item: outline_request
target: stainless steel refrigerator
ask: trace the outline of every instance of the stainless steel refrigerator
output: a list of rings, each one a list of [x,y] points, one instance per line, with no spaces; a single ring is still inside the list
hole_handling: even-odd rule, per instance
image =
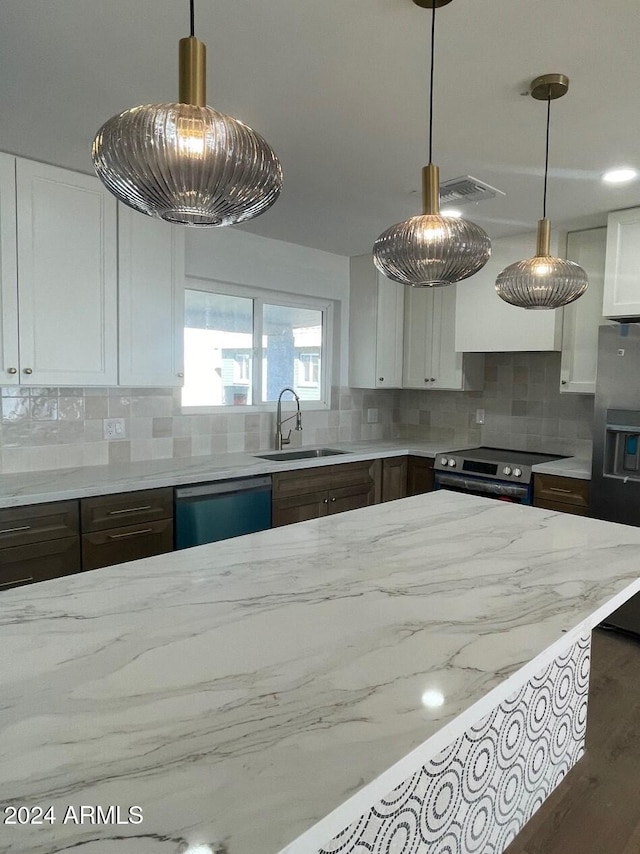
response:
[[[594,418],[594,443],[591,497],[591,515],[597,518],[636,526],[640,526],[640,324],[622,324],[618,326],[601,326],[599,332],[598,366]],[[607,618],[603,625],[640,637],[640,593]],[[638,573],[640,576],[640,553],[638,559]]]

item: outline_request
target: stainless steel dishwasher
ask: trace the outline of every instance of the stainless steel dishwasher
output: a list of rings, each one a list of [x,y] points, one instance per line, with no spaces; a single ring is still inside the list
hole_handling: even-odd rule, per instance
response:
[[[175,532],[176,550],[222,540],[271,528],[271,479],[268,475],[175,488]]]

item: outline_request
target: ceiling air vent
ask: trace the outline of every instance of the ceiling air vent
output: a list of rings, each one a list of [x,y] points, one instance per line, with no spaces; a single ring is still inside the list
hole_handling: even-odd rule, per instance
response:
[[[441,183],[440,190],[440,201],[442,205],[447,204],[461,204],[486,200],[496,197],[496,195],[506,195],[504,192],[470,176],[464,176]]]

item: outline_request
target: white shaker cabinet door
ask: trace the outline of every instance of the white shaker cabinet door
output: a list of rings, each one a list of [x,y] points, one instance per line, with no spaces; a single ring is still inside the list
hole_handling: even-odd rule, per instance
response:
[[[433,290],[429,288],[407,288],[405,299],[404,346],[404,357],[403,388],[427,389],[431,386],[432,368],[432,359],[434,296]]]
[[[376,333],[377,348],[376,355],[376,386],[383,388],[398,388],[402,386],[403,343],[403,323],[405,291],[405,286],[387,279],[378,273],[378,303]]]
[[[567,234],[567,258],[579,264],[588,273],[589,285],[587,291],[577,300],[564,308],[564,317],[561,368],[561,392],[595,393],[598,347],[598,327],[608,321],[602,315],[607,228],[598,228]]]
[[[0,385],[16,384],[20,382],[18,343],[17,253],[16,240],[15,169],[15,157],[0,153],[0,329],[1,333],[0,360]]]
[[[183,385],[184,334],[185,229],[138,213],[120,204],[118,210],[119,258],[119,293],[118,306],[119,328],[119,384],[125,386],[179,386]]]
[[[116,202],[96,178],[17,158],[17,218],[19,302],[20,371],[22,382],[46,386],[116,385],[117,380],[117,245]]]
[[[603,316],[620,320],[640,318],[640,207],[611,213],[608,217],[605,279],[603,305]]]
[[[463,354],[455,351],[455,334],[456,284],[434,290],[434,320],[432,366],[432,380],[430,387],[436,389],[463,389],[464,385],[463,372]]]

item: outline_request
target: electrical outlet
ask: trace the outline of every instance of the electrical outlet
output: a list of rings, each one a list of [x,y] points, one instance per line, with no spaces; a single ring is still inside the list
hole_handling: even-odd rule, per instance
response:
[[[368,408],[367,411],[367,423],[378,423],[378,408]]]
[[[124,418],[108,418],[103,420],[103,438],[107,440],[126,439],[126,427]]]
[[[485,410],[483,409],[477,409],[476,412],[475,420],[476,424],[480,424],[481,425],[485,423]]]

